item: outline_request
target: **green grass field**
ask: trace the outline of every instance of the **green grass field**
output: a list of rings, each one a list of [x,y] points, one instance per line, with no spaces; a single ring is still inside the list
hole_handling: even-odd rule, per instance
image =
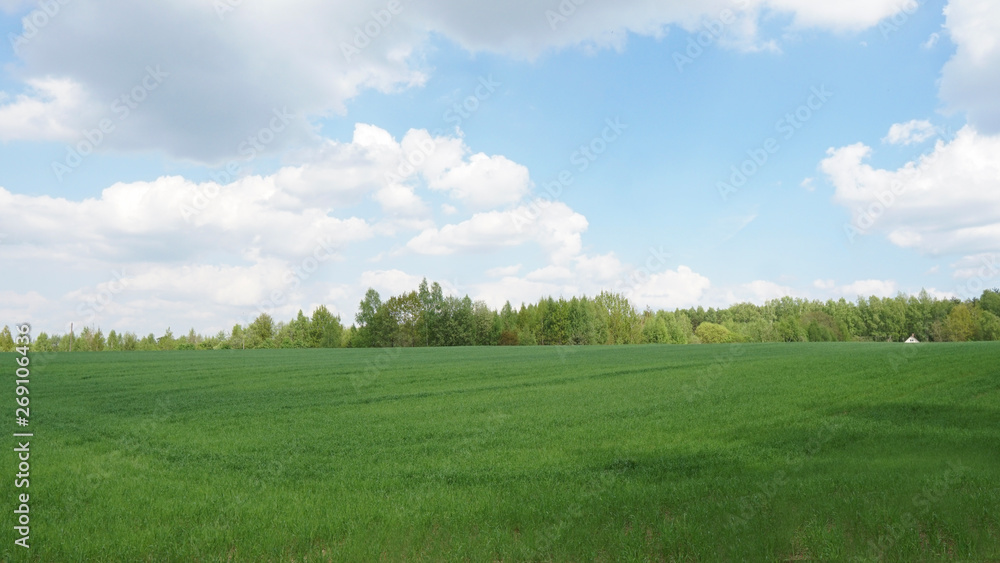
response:
[[[2,493],[7,507],[0,552],[5,561],[524,561],[744,561],[826,560],[869,561],[1000,561],[1000,345],[993,343],[919,345],[833,344],[254,351],[61,354],[35,369],[31,383],[31,549],[14,546],[15,453],[3,455]],[[0,364],[13,381],[14,354],[1,354]],[[16,432],[11,381],[8,429]]]

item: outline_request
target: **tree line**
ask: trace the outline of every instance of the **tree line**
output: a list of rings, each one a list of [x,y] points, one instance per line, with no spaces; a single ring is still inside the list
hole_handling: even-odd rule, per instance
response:
[[[722,309],[698,307],[671,311],[638,310],[623,294],[604,291],[595,297],[547,298],[515,308],[508,302],[498,311],[468,297],[444,296],[440,285],[423,280],[417,290],[383,299],[375,289],[368,289],[349,328],[323,305],[307,316],[301,311],[289,322],[275,322],[269,314],[261,313],[253,322],[205,337],[192,329],[185,335],[175,336],[169,328],[161,337],[150,334],[141,338],[130,332],[103,332],[100,327],[84,327],[79,334],[51,335],[39,332],[33,344],[34,351],[128,351],[297,348],[541,345],[691,344],[706,343],[860,341],[903,341],[912,334],[924,342],[1000,340],[1000,289],[985,290],[980,297],[965,300],[932,298],[925,290],[915,296],[902,294],[889,298],[859,297],[854,303],[845,299],[821,301],[787,297],[767,301],[764,305],[741,303]],[[0,330],[0,351],[13,351],[14,343],[9,327]]]

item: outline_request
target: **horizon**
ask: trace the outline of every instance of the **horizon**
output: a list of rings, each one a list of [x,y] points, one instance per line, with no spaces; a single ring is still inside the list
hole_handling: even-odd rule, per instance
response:
[[[109,11],[85,2],[0,0],[0,196],[0,325],[26,322],[49,334],[65,334],[71,322],[145,334],[182,326],[209,335],[252,321],[267,303],[276,323],[324,305],[349,326],[368,287],[387,297],[415,290],[422,278],[440,282],[446,295],[467,296],[497,311],[502,305],[626,290],[637,310],[715,309],[785,297],[819,301],[927,293],[936,299],[969,300],[1000,284],[1000,48],[1000,6],[963,0],[929,3],[886,0],[820,6],[805,0],[716,0],[696,6],[563,2],[434,6],[399,0],[358,1],[320,8],[302,3],[118,3]]]

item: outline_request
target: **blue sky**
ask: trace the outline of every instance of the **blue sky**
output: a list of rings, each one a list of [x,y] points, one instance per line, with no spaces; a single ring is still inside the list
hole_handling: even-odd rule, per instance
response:
[[[63,332],[70,323],[147,332],[226,329],[266,311],[280,321],[324,303],[350,323],[367,286],[389,295],[411,290],[423,276],[496,307],[540,298],[622,291],[640,308],[715,307],[788,295],[817,299],[918,292],[967,298],[978,288],[1000,286],[1000,136],[998,8],[983,2],[848,1],[822,6],[803,0],[750,0],[689,3],[516,2],[504,4],[356,1],[321,7],[305,2],[31,2],[0,0],[0,184],[0,324],[31,320],[43,330]]]

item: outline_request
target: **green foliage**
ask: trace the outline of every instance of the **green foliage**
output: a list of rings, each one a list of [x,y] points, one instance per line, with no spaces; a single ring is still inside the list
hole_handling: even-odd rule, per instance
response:
[[[735,335],[724,326],[707,321],[700,324],[695,332],[696,335],[703,344],[717,344],[731,342]]]
[[[972,340],[976,332],[976,327],[972,309],[964,304],[958,304],[951,312],[948,316],[945,322],[945,333],[948,340],[956,342],[963,342]]]
[[[324,305],[319,305],[312,314],[312,318],[307,331],[307,346],[314,348],[334,348],[342,346],[342,342],[344,335],[344,330],[339,316],[335,317]]]
[[[982,310],[989,312],[998,317],[1000,317],[1000,291],[996,290],[985,290],[980,299],[979,305]]]
[[[208,338],[191,329],[186,336],[175,339],[168,329],[164,337],[139,339],[134,334],[112,331],[105,340],[98,328],[84,327],[79,337],[53,335],[45,345],[53,351],[138,350],[220,350],[225,349],[529,345],[674,344],[718,341],[711,325],[723,326],[729,333],[726,342],[757,342],[902,341],[914,333],[921,342],[1000,340],[1000,293],[987,289],[980,298],[968,301],[936,300],[923,290],[916,296],[858,298],[856,304],[843,299],[820,302],[788,297],[767,301],[763,306],[741,302],[724,309],[698,307],[682,310],[637,312],[633,304],[622,294],[603,292],[596,297],[543,298],[516,308],[507,302],[497,311],[466,296],[444,296],[440,285],[422,280],[417,290],[383,299],[375,289],[369,287],[355,317],[356,325],[347,329],[325,306],[319,306],[310,318],[300,310],[290,322],[277,322],[263,314],[247,327],[236,324],[228,336],[223,332]],[[696,335],[696,329],[710,322],[708,340]]]
[[[801,342],[806,341],[806,333],[797,316],[793,313],[789,313],[781,319],[777,325],[776,331],[779,339],[784,342]]]
[[[624,295],[610,292],[602,291],[594,300],[598,317],[607,326],[607,344],[626,344],[637,343],[639,339],[638,331],[640,327],[638,315],[632,305]]]
[[[670,342],[670,334],[665,321],[662,317],[657,316],[648,310],[644,315],[644,322],[642,332],[642,339],[643,343],[659,344]]]
[[[257,349],[276,348],[274,340],[275,334],[275,326],[272,317],[266,313],[261,313],[248,327],[246,335],[246,344],[247,348]]]
[[[11,331],[8,326],[5,325],[1,331],[0,329],[0,352],[11,352],[15,349],[13,338]]]

